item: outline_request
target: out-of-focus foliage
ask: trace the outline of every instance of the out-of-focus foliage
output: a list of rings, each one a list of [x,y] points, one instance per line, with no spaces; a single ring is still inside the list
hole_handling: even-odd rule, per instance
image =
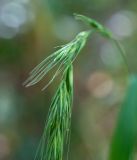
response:
[[[83,14],[93,18],[105,25],[114,33],[123,45],[126,51],[126,55],[130,70],[135,75],[137,71],[136,55],[137,45],[137,23],[136,19],[137,9],[137,2],[134,0],[79,0],[29,0],[1,0],[0,3],[0,160],[19,160],[34,159],[35,152],[43,130],[44,123],[49,106],[51,97],[56,89],[56,84],[51,86],[43,92],[41,92],[42,86],[48,81],[50,76],[43,80],[40,85],[26,89],[21,85],[27,77],[27,73],[49,53],[55,51],[54,46],[62,45],[68,42],[74,38],[76,34],[86,28],[81,23],[74,20],[73,13]],[[72,128],[70,150],[69,154],[71,160],[80,160],[87,159],[106,160],[108,156],[110,143],[117,116],[127,90],[127,70],[118,50],[110,43],[106,40],[95,35],[84,50],[75,63],[74,77],[75,89],[75,95],[72,119]],[[136,158],[136,150],[134,150],[134,155]]]
[[[127,95],[125,99],[119,115],[118,123],[116,129],[112,142],[112,144],[110,150],[110,160],[116,160],[114,159],[121,160],[125,160],[134,159],[134,148],[136,143],[137,133],[137,124],[136,126],[137,120],[137,80],[136,76],[132,76],[130,80],[130,84],[129,88],[127,92]]]

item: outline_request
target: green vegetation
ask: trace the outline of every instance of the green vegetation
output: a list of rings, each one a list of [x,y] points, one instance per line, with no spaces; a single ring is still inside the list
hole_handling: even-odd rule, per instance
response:
[[[128,93],[126,96],[125,100],[121,109],[118,120],[114,136],[113,137],[111,146],[110,151],[110,160],[131,160],[133,159],[134,147],[136,143],[137,133],[137,124],[136,126],[137,120],[137,78],[136,76],[132,76],[129,86]]]
[[[63,160],[63,150],[65,144],[69,145],[70,134],[71,118],[71,110],[73,98],[73,63],[77,56],[85,45],[89,36],[96,32],[114,42],[120,51],[120,52],[123,57],[128,69],[128,66],[126,60],[124,51],[118,41],[114,37],[112,33],[106,28],[99,23],[92,19],[82,15],[75,14],[75,18],[82,21],[90,26],[90,30],[79,33],[74,40],[67,44],[63,46],[57,51],[44,60],[30,72],[30,76],[29,77],[24,84],[28,87],[34,85],[47,75],[49,71],[51,71],[56,66],[56,70],[53,76],[47,85],[43,89],[43,90],[47,88],[60,73],[61,75],[61,81],[59,86],[52,100],[44,132],[39,145],[35,159],[44,160]],[[136,118],[137,113],[136,108],[137,103],[136,96],[137,84],[136,80],[134,80],[126,100],[123,105],[115,135],[113,139],[110,156],[110,160],[129,160],[131,156],[133,150],[133,146],[136,132]]]

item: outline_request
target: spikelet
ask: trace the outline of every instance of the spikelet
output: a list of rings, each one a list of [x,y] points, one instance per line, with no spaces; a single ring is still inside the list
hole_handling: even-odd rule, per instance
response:
[[[71,64],[69,63],[73,63],[73,62],[81,50],[84,46],[86,42],[88,37],[91,33],[91,31],[84,31],[80,33],[79,33],[74,40],[67,44],[63,46],[59,50],[55,52],[45,59],[31,71],[29,76],[27,80],[24,83],[25,86],[28,87],[36,84],[46,76],[49,72],[50,71],[55,67],[57,68],[53,76],[50,80],[42,90],[46,89],[60,73],[64,72],[66,68]]]

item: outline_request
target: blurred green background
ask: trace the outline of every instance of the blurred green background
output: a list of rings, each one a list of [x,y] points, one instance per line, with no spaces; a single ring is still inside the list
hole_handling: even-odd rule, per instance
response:
[[[46,77],[40,84],[26,89],[22,84],[27,78],[30,70],[42,60],[58,48],[54,47],[62,45],[72,40],[80,31],[88,29],[82,23],[75,20],[72,13],[79,13],[93,18],[105,25],[115,34],[126,50],[126,55],[130,70],[135,75],[137,71],[136,51],[137,49],[137,1],[133,0],[0,0],[0,160],[33,160],[44,126],[51,99],[55,92],[58,82],[56,81],[47,89],[41,93],[41,89],[48,81],[50,77]],[[75,89],[72,122],[72,127],[70,149],[69,154],[71,160],[106,160],[108,156],[109,148],[118,113],[126,93],[128,76],[125,64],[117,48],[108,41],[96,34],[89,39],[88,43],[76,61],[74,71],[74,79]]]

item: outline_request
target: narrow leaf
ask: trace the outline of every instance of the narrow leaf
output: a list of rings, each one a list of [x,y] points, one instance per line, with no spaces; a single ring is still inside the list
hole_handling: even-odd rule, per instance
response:
[[[132,155],[134,150],[135,142],[136,144],[137,132],[137,77],[132,77],[127,95],[124,102],[120,112],[119,115],[118,121],[117,123],[115,132],[113,137],[111,146],[110,151],[110,155],[109,160],[132,160]]]

